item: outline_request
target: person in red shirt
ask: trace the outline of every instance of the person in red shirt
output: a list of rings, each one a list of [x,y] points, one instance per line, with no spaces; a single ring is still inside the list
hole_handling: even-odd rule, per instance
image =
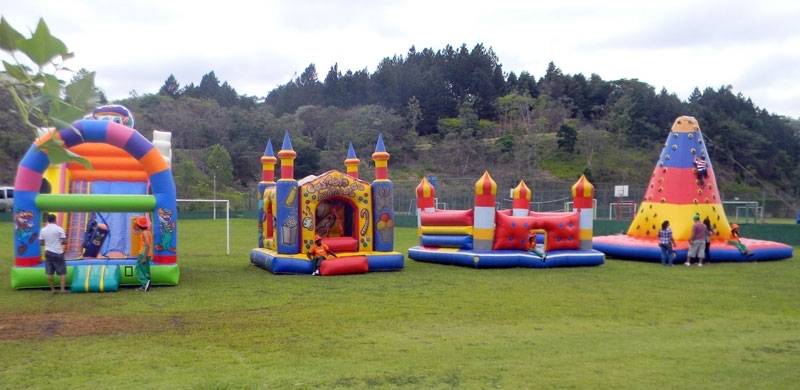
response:
[[[327,244],[322,243],[322,238],[316,234],[314,242],[307,254],[308,258],[313,262],[314,271],[313,271],[312,275],[319,275],[319,269],[321,261],[329,258],[330,257],[338,257],[330,248]]]

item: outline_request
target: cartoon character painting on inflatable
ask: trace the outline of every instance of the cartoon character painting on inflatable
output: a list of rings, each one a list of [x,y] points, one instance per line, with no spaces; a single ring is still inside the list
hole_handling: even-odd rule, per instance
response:
[[[94,275],[119,272],[118,284],[109,280],[107,285],[139,285],[133,273],[139,241],[132,227],[133,219],[144,214],[156,222],[152,224],[155,244],[151,271],[153,284],[176,285],[179,278],[176,247],[177,223],[176,192],[170,165],[170,133],[154,131],[154,143],[133,129],[134,119],[126,107],[116,105],[98,107],[90,116],[73,124],[74,129],[43,132],[20,161],[15,180],[14,226],[14,248],[15,264],[11,271],[12,288],[39,288],[48,286],[39,243],[39,235],[44,213],[55,213],[58,224],[64,228],[67,238],[65,256],[68,267],[68,281],[78,272],[86,277],[87,286]],[[91,162],[91,169],[75,163],[51,165],[47,152],[38,146],[54,137],[72,152]]]
[[[686,260],[694,215],[699,215],[701,221],[708,219],[714,232],[710,248],[710,262],[775,260],[792,257],[792,246],[770,241],[740,238],[727,219],[720,197],[713,166],[697,121],[694,117],[682,116],[676,119],[653,172],[643,200],[626,234],[595,237],[593,244],[594,248],[616,258],[638,260],[661,261],[661,251],[658,245],[658,233],[664,221],[669,221],[676,243],[677,261]]]
[[[318,271],[323,275],[335,275],[397,270],[402,269],[404,264],[403,255],[394,250],[393,184],[388,177],[388,161],[390,156],[380,135],[372,158],[375,164],[375,179],[371,184],[360,179],[358,170],[359,162],[351,143],[345,163],[347,174],[332,170],[317,176],[309,176],[298,181],[294,179],[294,160],[296,156],[287,131],[276,159],[270,140],[262,158],[262,179],[258,189],[261,196],[259,201],[258,248],[252,249],[250,259],[253,264],[276,274],[312,274],[315,270],[309,254],[317,238],[339,257],[322,260]],[[275,163],[280,159],[280,179],[275,182]]]
[[[531,191],[522,180],[512,191],[513,209],[497,210],[496,205],[497,185],[487,171],[475,184],[474,208],[465,210],[436,210],[435,205],[435,189],[425,177],[416,189],[417,199],[418,229],[421,245],[409,248],[409,256],[413,260],[478,268],[498,268],[513,267],[544,268],[570,266],[593,266],[603,264],[604,254],[591,249],[593,225],[593,186],[583,175],[572,188],[574,212],[535,212],[529,210]],[[542,242],[543,246],[537,245],[537,239]]]

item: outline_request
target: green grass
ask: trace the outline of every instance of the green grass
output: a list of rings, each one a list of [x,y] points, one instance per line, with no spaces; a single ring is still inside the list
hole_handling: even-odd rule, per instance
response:
[[[12,291],[9,286],[11,224],[0,224],[0,280],[6,286],[0,289],[0,388],[56,387],[235,388],[361,388],[384,387],[435,388],[603,388],[616,387],[791,388],[800,381],[800,263],[797,257],[787,261],[751,264],[716,264],[705,268],[665,267],[647,263],[612,261],[595,268],[479,270],[419,263],[407,259],[404,271],[340,277],[275,276],[249,265],[248,254],[255,236],[253,221],[233,220],[233,255],[224,256],[224,222],[182,221],[180,245],[181,285],[155,289],[146,295],[127,288],[117,293],[53,296],[45,291]],[[414,244],[414,229],[397,229],[400,249]],[[35,337],[11,339],[7,336],[23,329]],[[6,318],[24,318],[15,331]]]

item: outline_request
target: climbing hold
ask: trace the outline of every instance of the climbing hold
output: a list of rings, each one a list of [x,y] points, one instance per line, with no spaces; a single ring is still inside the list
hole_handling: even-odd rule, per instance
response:
[[[699,203],[698,199],[694,198],[693,201],[694,204],[698,204]]]
[[[693,139],[694,138],[694,134],[692,133],[690,133],[687,135],[689,139]]]
[[[691,148],[690,151],[692,155],[695,155],[696,154],[696,150],[695,148]]]
[[[672,150],[675,151],[678,149],[678,146],[675,144],[672,145]]]

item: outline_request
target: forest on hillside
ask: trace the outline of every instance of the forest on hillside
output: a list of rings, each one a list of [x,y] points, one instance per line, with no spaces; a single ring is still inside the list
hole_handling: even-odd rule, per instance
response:
[[[589,173],[595,182],[644,186],[674,118],[683,114],[698,118],[724,191],[761,191],[765,187],[785,199],[798,199],[800,188],[800,121],[763,110],[729,85],[697,88],[685,102],[665,89],[659,90],[637,79],[603,80],[600,75],[565,74],[552,62],[539,78],[528,72],[505,72],[492,49],[479,44],[470,49],[465,45],[417,51],[413,46],[406,54],[383,58],[374,69],[342,70],[334,63],[322,78],[312,63],[298,76],[259,97],[242,95],[211,71],[197,83],[182,84],[170,74],[159,91],[132,96],[116,103],[127,105],[136,115],[136,127],[148,136],[153,129],[173,131],[174,171],[181,196],[210,196],[213,177],[222,196],[241,199],[260,177],[259,159],[268,138],[278,145],[285,130],[290,132],[298,155],[296,170],[298,177],[332,168],[340,169],[350,140],[362,161],[362,176],[371,177],[369,157],[378,133],[383,133],[391,156],[392,177],[417,181],[422,174],[474,178],[487,167],[497,179],[573,180],[583,172]],[[31,142],[31,133],[19,125],[9,94],[0,90],[0,181],[11,183],[16,164]]]

